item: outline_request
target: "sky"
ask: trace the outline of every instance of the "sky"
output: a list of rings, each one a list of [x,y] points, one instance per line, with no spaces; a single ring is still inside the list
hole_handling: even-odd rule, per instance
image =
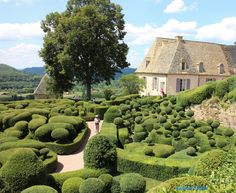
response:
[[[132,67],[137,67],[144,57],[153,41],[158,37],[162,37],[173,38],[177,35],[183,35],[184,39],[202,41],[213,42],[225,44],[234,44],[236,41],[236,14],[235,10],[236,4],[235,0],[144,0],[110,0],[122,6],[126,24],[125,29],[127,33],[125,40],[129,47],[128,60]],[[0,62],[14,67],[18,69],[22,69],[28,67],[37,67],[45,65],[38,55],[39,50],[42,48],[44,34],[40,27],[40,22],[51,12],[61,12],[65,10],[67,0],[0,0]]]

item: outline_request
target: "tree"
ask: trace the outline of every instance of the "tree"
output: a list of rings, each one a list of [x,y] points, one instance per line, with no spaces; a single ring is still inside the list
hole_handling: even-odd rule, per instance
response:
[[[53,79],[54,88],[55,88],[61,93],[70,89],[71,89],[75,80],[86,86],[87,99],[91,99],[91,84],[102,81],[106,81],[109,82],[114,76],[116,72],[119,72],[130,64],[125,60],[128,52],[128,47],[123,40],[126,33],[124,30],[124,21],[121,7],[118,5],[110,2],[110,0],[69,0],[66,9],[63,13],[52,13],[48,15],[41,25],[42,28],[46,34],[44,38],[44,44],[40,54],[46,65],[46,69],[48,73]]]
[[[128,74],[130,75],[125,75],[121,77],[120,82],[120,83],[124,90],[124,94],[138,94],[145,86],[145,81],[134,74]]]

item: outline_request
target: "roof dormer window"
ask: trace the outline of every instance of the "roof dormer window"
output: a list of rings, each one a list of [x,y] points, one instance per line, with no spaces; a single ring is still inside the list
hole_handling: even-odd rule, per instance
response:
[[[198,69],[199,73],[201,73],[205,72],[204,66],[202,62],[201,61],[198,65]]]
[[[218,67],[218,73],[220,74],[224,74],[225,72],[224,68],[224,64],[220,64]]]
[[[182,58],[180,65],[182,71],[189,69],[189,67],[185,60],[183,59]]]

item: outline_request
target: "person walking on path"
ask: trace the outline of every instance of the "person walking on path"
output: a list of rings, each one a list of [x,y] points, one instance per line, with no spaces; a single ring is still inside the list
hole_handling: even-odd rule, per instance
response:
[[[164,98],[165,97],[165,93],[163,88],[161,88],[160,93],[161,93],[161,97]]]
[[[96,115],[94,119],[95,133],[98,134],[99,133],[99,129],[100,119],[98,115]]]

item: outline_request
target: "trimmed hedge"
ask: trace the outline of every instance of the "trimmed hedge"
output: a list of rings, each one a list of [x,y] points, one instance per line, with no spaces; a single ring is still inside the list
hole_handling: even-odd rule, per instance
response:
[[[100,179],[94,178],[89,178],[82,182],[81,186],[80,184],[79,192],[82,193],[104,193],[105,185]]]
[[[31,132],[35,132],[37,128],[38,128],[43,125],[46,124],[46,119],[40,118],[36,118],[38,119],[33,119],[29,122],[28,127]]]
[[[103,119],[104,118],[104,114],[105,114],[109,107],[105,106],[96,106],[94,109],[94,113],[95,115],[99,115],[100,119]]]
[[[129,173],[127,174],[121,175],[120,179],[120,183],[121,191],[124,193],[144,193],[145,191],[146,186],[146,182],[144,178],[139,174],[133,173]]]
[[[108,122],[109,123],[113,123],[113,121],[116,117],[120,117],[121,116],[121,112],[119,106],[111,106],[106,112],[104,115],[104,121]]]
[[[80,186],[84,180],[85,179],[83,179],[79,177],[73,177],[68,179],[63,183],[62,188],[62,193],[80,193],[79,189],[80,187]]]
[[[35,185],[37,186],[33,186],[22,191],[21,193],[58,193],[56,190],[49,186],[41,185]]]
[[[162,144],[157,144],[159,145],[153,148],[153,153],[154,153],[156,157],[161,158],[166,158],[175,153],[175,148],[173,146]]]
[[[0,170],[0,178],[1,178],[9,184],[11,191],[16,192],[18,192],[24,189],[33,185],[40,184],[44,183],[44,182],[46,178],[46,174],[44,168],[43,163],[36,155],[32,150],[28,149],[18,149],[9,159],[3,166]]]
[[[87,144],[84,151],[84,163],[85,167],[87,167],[97,169],[106,169],[112,172],[114,172],[116,171],[117,159],[117,155],[116,148],[112,142],[109,138],[101,135],[97,135],[99,136],[95,136],[90,139]]]
[[[99,179],[103,182],[105,186],[104,191],[106,192],[110,192],[111,187],[113,182],[113,177],[109,174],[103,174],[97,179]]]

